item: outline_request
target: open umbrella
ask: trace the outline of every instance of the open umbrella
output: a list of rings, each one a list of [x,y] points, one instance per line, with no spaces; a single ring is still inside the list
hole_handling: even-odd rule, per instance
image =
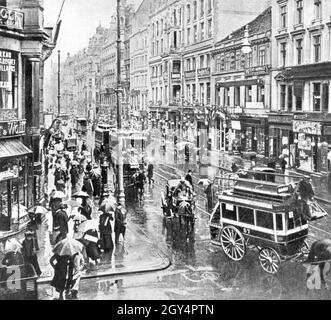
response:
[[[19,251],[22,247],[21,243],[16,239],[15,238],[11,238],[6,241],[4,251],[5,249],[5,253],[10,252],[15,252],[15,253]]]
[[[45,208],[41,206],[36,206],[34,213],[37,214],[47,214],[48,212],[49,211]]]
[[[86,192],[80,191],[76,193],[71,197],[76,198],[89,198],[89,196]]]
[[[60,242],[53,248],[53,252],[61,256],[74,256],[76,253],[83,252],[84,247],[83,244],[78,241],[74,239],[68,238],[66,238]]]
[[[78,166],[79,165],[78,161],[74,160],[71,162],[72,167],[74,165]]]
[[[81,205],[80,203],[75,200],[67,200],[69,201],[65,201],[64,204],[68,204],[67,205],[72,207],[72,208],[76,207],[80,207]]]
[[[98,230],[99,226],[99,225],[98,221],[94,220],[88,220],[80,224],[80,226],[78,228],[78,232],[81,232],[83,234],[90,230]]]
[[[52,198],[55,199],[63,199],[67,196],[61,191],[57,191],[53,194]]]
[[[99,239],[98,231],[95,229],[91,229],[84,233],[83,238],[84,240],[94,243],[98,243]]]
[[[103,212],[103,213],[107,212],[111,212],[111,211],[115,212],[117,206],[117,202],[112,200],[113,199],[108,199],[104,201],[101,205],[99,209],[99,211]]]

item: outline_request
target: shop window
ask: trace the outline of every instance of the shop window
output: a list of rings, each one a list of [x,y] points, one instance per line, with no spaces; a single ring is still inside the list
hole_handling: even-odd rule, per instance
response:
[[[273,214],[268,212],[257,211],[256,214],[256,224],[259,228],[260,227],[273,230]]]
[[[231,220],[235,220],[236,222],[237,218],[236,211],[236,207],[234,205],[228,204],[222,204],[222,214],[223,218]]]
[[[302,24],[303,22],[303,0],[297,0],[297,24]]]
[[[321,84],[319,83],[313,83],[313,105],[314,111],[318,111],[317,112],[321,111]]]
[[[293,87],[295,99],[295,107],[296,111],[302,111],[302,106],[303,88],[303,82],[301,81],[294,81]]]
[[[302,58],[303,48],[302,44],[303,40],[302,39],[299,39],[297,40],[296,41],[297,58],[297,64],[300,65],[302,64]]]
[[[239,221],[247,224],[254,225],[254,212],[253,210],[248,208],[238,207]]]

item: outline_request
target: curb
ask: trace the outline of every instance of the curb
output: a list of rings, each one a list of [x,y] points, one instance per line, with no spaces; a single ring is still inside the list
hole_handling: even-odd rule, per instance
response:
[[[140,268],[134,268],[126,270],[115,271],[113,272],[109,271],[101,272],[96,274],[90,275],[83,275],[80,280],[85,280],[98,278],[102,278],[112,276],[116,276],[134,274],[139,274],[151,272],[161,271],[166,269],[170,267],[171,265],[171,261],[167,258],[162,258],[163,262],[157,265],[142,269]],[[37,284],[40,285],[48,284],[52,281],[52,277],[37,280]]]

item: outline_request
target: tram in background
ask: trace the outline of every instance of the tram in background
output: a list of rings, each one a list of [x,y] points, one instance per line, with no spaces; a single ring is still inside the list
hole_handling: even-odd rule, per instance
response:
[[[125,184],[129,183],[132,177],[143,164],[144,158],[146,156],[145,152],[147,145],[147,134],[142,133],[138,131],[121,131],[122,143],[123,166],[124,182]],[[117,132],[112,132],[110,135],[110,152],[112,161],[115,169],[118,170],[118,145],[119,141]]]
[[[75,132],[79,134],[86,134],[87,132],[88,125],[88,121],[84,118],[78,118],[77,117],[76,122]]]

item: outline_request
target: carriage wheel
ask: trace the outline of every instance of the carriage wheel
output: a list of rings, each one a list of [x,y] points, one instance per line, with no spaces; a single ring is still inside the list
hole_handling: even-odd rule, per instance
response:
[[[224,252],[230,259],[234,261],[238,261],[242,260],[246,253],[246,247],[245,240],[243,236],[239,230],[234,227],[230,226],[226,226],[228,227],[223,228],[220,235],[220,241]]]
[[[276,274],[278,271],[279,266],[281,261],[279,256],[277,252],[274,249],[270,248],[265,248],[260,251],[259,258],[259,262],[264,271],[265,271],[270,274]]]

